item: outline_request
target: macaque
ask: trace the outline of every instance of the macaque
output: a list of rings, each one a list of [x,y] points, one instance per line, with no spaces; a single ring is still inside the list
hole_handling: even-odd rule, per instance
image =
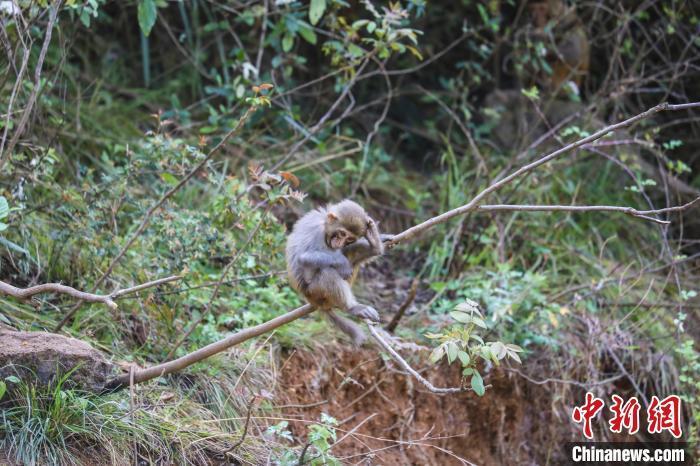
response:
[[[351,288],[361,265],[371,258],[383,254],[384,248],[377,224],[359,204],[349,200],[311,211],[298,220],[287,240],[286,253],[288,275],[292,287],[303,295],[309,303],[323,311],[335,326],[348,335],[357,346],[361,345],[365,338],[365,334],[359,326],[349,320],[335,314],[332,309],[340,309],[358,318],[379,321],[379,315],[373,307],[358,303]]]

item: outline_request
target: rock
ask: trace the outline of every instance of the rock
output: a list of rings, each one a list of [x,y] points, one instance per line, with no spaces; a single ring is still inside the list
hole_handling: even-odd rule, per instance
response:
[[[11,331],[0,328],[0,380],[12,375],[16,376],[26,382],[30,382],[38,386],[45,386],[75,368],[67,380],[65,386],[95,392],[100,390],[115,371],[113,366],[102,353],[83,341],[47,332],[25,332]]]

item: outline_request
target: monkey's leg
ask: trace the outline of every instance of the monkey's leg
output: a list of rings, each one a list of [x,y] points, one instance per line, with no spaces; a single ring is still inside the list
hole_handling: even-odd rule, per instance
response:
[[[330,309],[339,308],[359,318],[379,321],[379,315],[374,308],[358,303],[353,294],[349,283],[341,277],[335,269],[330,268],[321,270],[309,285],[307,291],[307,298],[313,304],[327,311],[327,315],[338,328],[350,336],[356,344],[360,344],[365,338],[363,331],[354,323],[332,313]]]
[[[333,296],[334,302],[334,307],[337,307],[360,319],[369,319],[376,322],[380,321],[379,315],[373,307],[358,303],[352,292],[350,283],[347,280],[337,279],[332,288],[337,294]],[[341,276],[335,274],[339,278]]]

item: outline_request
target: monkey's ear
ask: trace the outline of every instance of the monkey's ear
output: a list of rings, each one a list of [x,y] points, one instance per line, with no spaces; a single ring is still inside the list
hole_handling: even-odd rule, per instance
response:
[[[339,219],[338,218],[336,214],[332,212],[328,212],[327,215],[327,219],[329,223],[332,223]]]

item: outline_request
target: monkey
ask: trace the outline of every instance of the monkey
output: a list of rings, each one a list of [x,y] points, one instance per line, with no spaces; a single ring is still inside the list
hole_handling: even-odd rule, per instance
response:
[[[287,269],[291,286],[306,298],[308,302],[322,311],[336,327],[351,337],[354,344],[360,346],[366,338],[361,328],[351,321],[335,314],[333,309],[339,309],[361,319],[368,319],[376,322],[380,320],[377,312],[373,307],[358,303],[351,288],[361,266],[370,259],[384,253],[383,241],[392,235],[380,235],[377,223],[370,217],[361,206],[349,199],[341,202],[310,211],[297,221],[287,239],[286,251]]]

